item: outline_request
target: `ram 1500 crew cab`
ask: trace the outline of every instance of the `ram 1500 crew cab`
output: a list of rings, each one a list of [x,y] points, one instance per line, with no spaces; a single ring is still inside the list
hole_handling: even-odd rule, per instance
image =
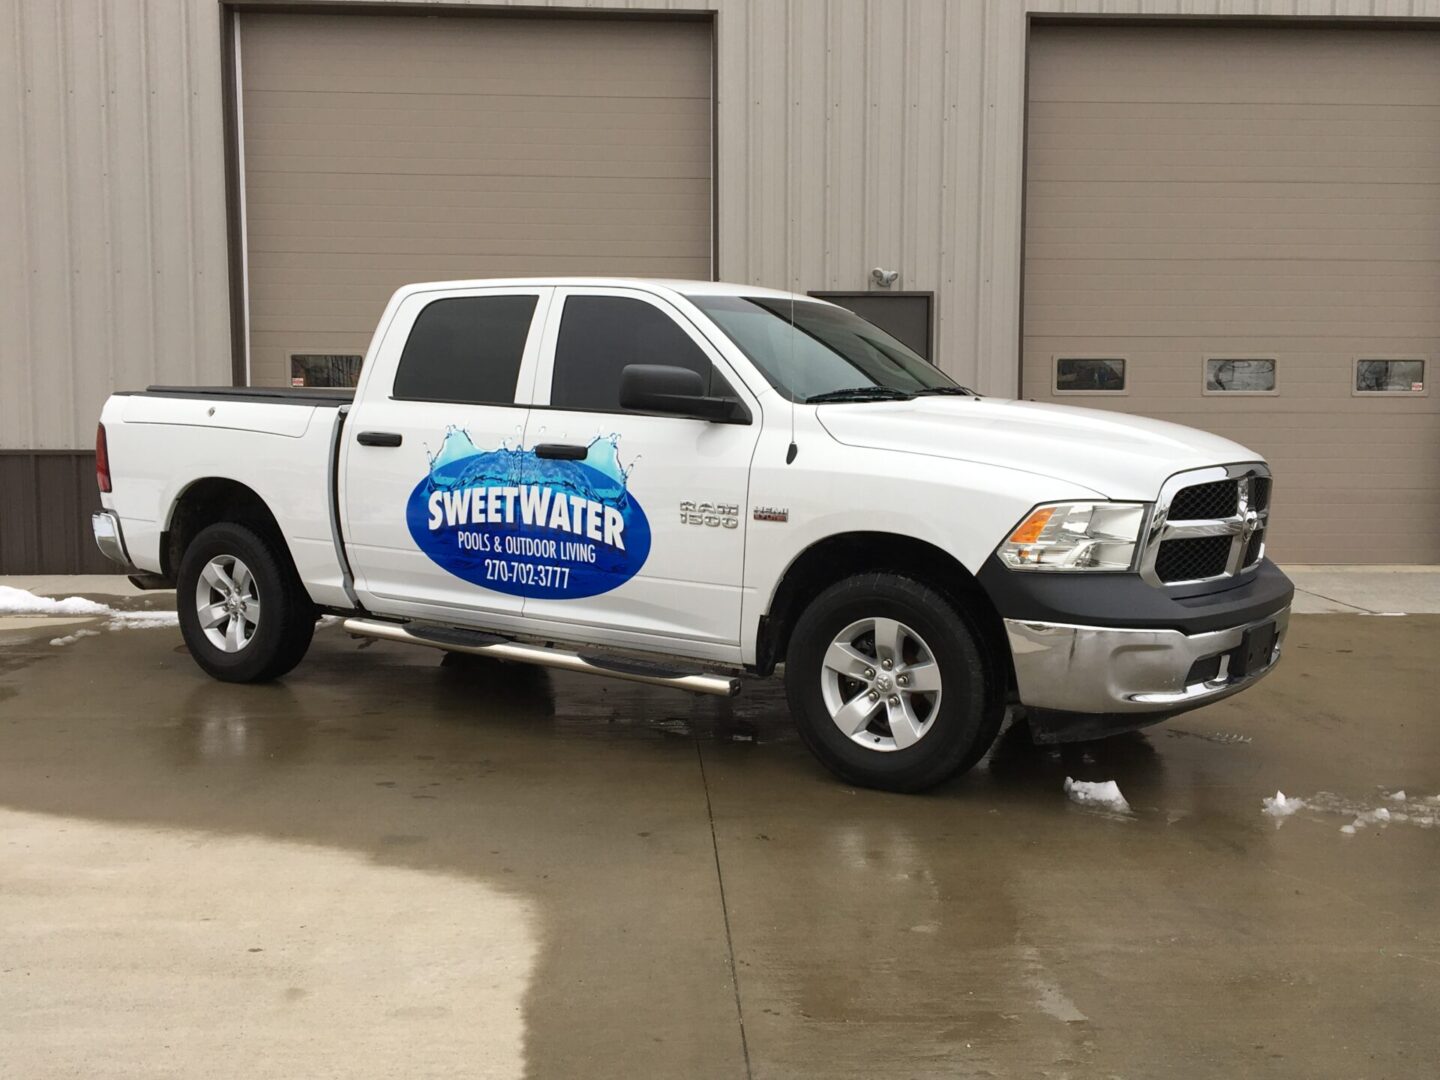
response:
[[[1293,587],[1264,554],[1272,476],[1258,454],[1211,434],[1137,417],[972,394],[873,324],[824,301],[742,285],[607,279],[545,279],[419,284],[399,289],[382,315],[355,391],[159,387],[111,396],[102,413],[97,455],[103,508],[93,523],[99,546],[144,584],[176,587],[182,631],[194,660],[215,678],[244,682],[283,676],[304,657],[319,613],[341,613],[350,633],[717,693],[735,693],[742,674],[769,675],[782,663],[789,704],[803,739],[824,764],[849,782],[899,790],[922,789],[974,764],[991,744],[1007,710],[1024,711],[1038,740],[1080,739],[1141,726],[1237,693],[1270,671],[1281,652]]]

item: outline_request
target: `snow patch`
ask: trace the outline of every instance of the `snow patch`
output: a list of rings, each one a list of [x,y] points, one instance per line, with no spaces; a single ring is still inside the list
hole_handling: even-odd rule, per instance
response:
[[[99,636],[99,631],[86,629],[80,629],[69,635],[53,639],[48,643],[53,646],[62,647],[72,644],[86,637]]]
[[[1372,825],[1407,824],[1427,828],[1440,826],[1440,810],[1434,810],[1425,803],[1440,802],[1440,797],[1411,800],[1403,790],[1384,795],[1386,800],[1399,805],[1394,808],[1370,805],[1373,800],[1360,801],[1323,791],[1303,799],[1286,796],[1278,790],[1274,798],[1263,798],[1263,812],[1278,818],[1287,817],[1301,809],[1321,814],[1329,814],[1349,818],[1349,823],[1341,827],[1341,832],[1349,836]]]
[[[37,596],[25,590],[0,585],[0,615],[36,615],[85,616],[109,614],[111,610],[108,606],[79,597],[60,599]]]
[[[59,599],[34,595],[26,590],[0,585],[0,615],[91,617],[107,616],[106,630],[163,628],[178,626],[178,615],[175,611],[153,610],[119,610],[98,602],[78,597]],[[52,639],[51,645],[68,645],[82,637],[97,635],[97,630],[80,630],[68,636]]]
[[[1273,798],[1267,797],[1263,799],[1263,812],[1279,818],[1289,816],[1306,806],[1304,800],[1297,798],[1287,798],[1282,791],[1277,790]]]
[[[135,629],[154,629],[178,626],[178,613],[169,611],[112,611],[110,620],[106,625],[107,630]]]
[[[1130,812],[1130,806],[1122,794],[1116,782],[1112,780],[1100,782],[1077,781],[1067,776],[1064,783],[1064,790],[1070,799],[1080,805],[1095,805],[1121,812]]]

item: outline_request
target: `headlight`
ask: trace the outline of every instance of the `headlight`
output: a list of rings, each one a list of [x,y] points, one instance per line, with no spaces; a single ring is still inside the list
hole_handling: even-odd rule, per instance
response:
[[[1140,533],[1148,506],[1143,503],[1097,502],[1079,502],[1045,505],[1033,510],[998,549],[999,558],[1011,569],[1063,571],[1125,571],[1133,569]]]

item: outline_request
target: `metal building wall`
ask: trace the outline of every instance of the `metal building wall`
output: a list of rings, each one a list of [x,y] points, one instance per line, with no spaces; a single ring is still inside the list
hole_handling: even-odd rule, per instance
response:
[[[591,0],[519,0],[510,7],[717,11],[719,273],[724,278],[805,289],[863,289],[873,265],[901,270],[900,288],[936,291],[936,357],[955,376],[994,394],[1015,390],[1019,350],[1026,12],[1162,16],[1440,17],[1440,0]],[[89,447],[97,408],[111,389],[155,382],[228,382],[230,368],[219,3],[215,0],[0,0],[0,452]],[[32,514],[43,493],[6,484],[0,514]],[[503,6],[495,0],[475,0],[466,6]]]
[[[228,381],[228,314],[218,6],[201,0],[4,0],[0,5],[0,448],[70,449],[92,445],[97,409],[111,389],[158,381]]]
[[[1440,0],[1128,0],[599,0],[587,9],[718,10],[719,250],[721,277],[808,289],[863,289],[875,264],[901,270],[900,287],[937,292],[937,357],[949,371],[994,393],[1014,389],[1019,329],[1020,228],[1026,11],[1110,14],[1440,16]],[[0,21],[0,449],[88,447],[97,406],[111,388],[153,382],[229,381],[219,4],[210,0],[2,0]],[[496,5],[479,6],[578,7],[563,0]]]

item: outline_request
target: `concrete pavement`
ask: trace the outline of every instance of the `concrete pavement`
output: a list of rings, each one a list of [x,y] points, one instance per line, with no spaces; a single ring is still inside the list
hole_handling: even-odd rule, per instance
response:
[[[1427,565],[1411,566],[1288,566],[1284,568],[1296,586],[1297,592],[1294,609],[1297,613],[1440,614],[1440,567]]]
[[[1440,743],[1435,724],[1440,617],[1297,616],[1283,666],[1253,691],[1137,735],[1060,749],[1038,749],[1013,728],[976,772],[926,797],[898,797],[844,787],[819,770],[793,736],[778,683],[755,683],[733,702],[536,669],[451,660],[385,643],[363,648],[331,626],[320,631],[309,659],[280,685],[241,688],[208,681],[187,658],[175,629],[106,628],[61,647],[46,626],[0,626],[0,1076],[982,1077],[1427,1077],[1440,1051],[1433,1015],[1440,1006]],[[1063,779],[1116,780],[1133,809],[1124,815],[1067,802]],[[1280,789],[1305,805],[1290,817],[1266,815],[1261,800]]]
[[[1440,566],[1315,566],[1295,565],[1283,567],[1298,588],[1294,611],[1305,614],[1370,613],[1403,612],[1413,614],[1440,614]],[[34,575],[0,577],[0,583],[46,595],[101,595],[143,597],[122,575]]]

